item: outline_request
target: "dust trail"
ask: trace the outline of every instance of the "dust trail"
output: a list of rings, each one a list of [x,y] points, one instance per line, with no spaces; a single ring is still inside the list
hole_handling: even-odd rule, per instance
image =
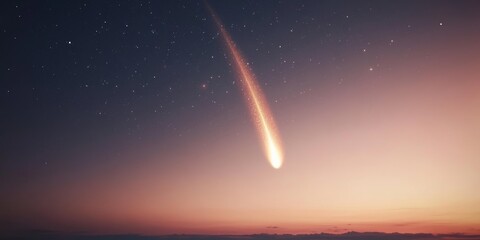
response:
[[[220,34],[226,45],[235,67],[239,76],[244,96],[249,104],[249,109],[254,122],[263,144],[264,151],[269,161],[273,168],[277,169],[281,167],[283,163],[283,153],[279,134],[274,120],[263,93],[253,73],[249,67],[247,67],[247,63],[245,59],[237,48],[235,44],[219,18],[209,4],[205,2],[205,4],[220,32]]]

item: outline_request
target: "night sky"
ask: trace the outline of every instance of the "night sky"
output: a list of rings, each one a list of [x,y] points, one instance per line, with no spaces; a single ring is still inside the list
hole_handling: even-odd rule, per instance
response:
[[[480,234],[480,1],[208,1],[244,58],[243,64],[254,74],[278,128],[284,154],[283,166],[276,170],[268,163],[238,72],[220,31],[203,1],[1,1],[0,9],[0,232],[36,229],[97,234],[122,233],[157,234],[188,233],[214,234],[343,232],[358,231],[461,233]]]

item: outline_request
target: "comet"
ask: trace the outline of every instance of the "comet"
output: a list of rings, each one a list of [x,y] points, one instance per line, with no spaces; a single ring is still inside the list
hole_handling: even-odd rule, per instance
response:
[[[248,63],[239,50],[228,32],[225,28],[222,22],[213,9],[205,2],[207,8],[220,32],[221,37],[225,44],[228,51],[234,67],[238,75],[240,82],[241,90],[246,100],[250,113],[263,146],[264,153],[273,168],[278,169],[283,165],[283,153],[279,133],[274,120],[273,116],[267,103],[266,98],[259,85],[252,71],[248,66]]]

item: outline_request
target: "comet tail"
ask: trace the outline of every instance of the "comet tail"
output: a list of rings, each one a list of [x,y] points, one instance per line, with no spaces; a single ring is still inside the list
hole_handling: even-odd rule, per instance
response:
[[[247,62],[235,45],[231,37],[224,27],[221,21],[210,6],[207,3],[207,7],[220,31],[221,36],[225,43],[233,60],[235,68],[238,72],[242,88],[242,91],[248,103],[250,112],[258,132],[262,141],[265,154],[273,168],[277,169],[281,167],[283,162],[283,154],[279,135],[274,120],[263,93],[253,73],[247,65]]]

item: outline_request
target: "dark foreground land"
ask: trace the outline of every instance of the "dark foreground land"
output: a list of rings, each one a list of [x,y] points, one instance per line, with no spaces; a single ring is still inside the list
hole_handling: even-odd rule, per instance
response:
[[[27,239],[72,240],[480,240],[480,235],[448,234],[439,235],[427,234],[412,234],[392,233],[370,232],[361,233],[357,232],[351,232],[340,234],[330,234],[326,233],[314,234],[301,234],[297,235],[285,234],[264,234],[242,235],[177,235],[155,236],[147,236],[131,234],[132,235],[99,235],[77,234],[70,234],[46,231],[31,231],[19,233],[11,234],[0,236],[0,239],[15,239],[22,240]]]

